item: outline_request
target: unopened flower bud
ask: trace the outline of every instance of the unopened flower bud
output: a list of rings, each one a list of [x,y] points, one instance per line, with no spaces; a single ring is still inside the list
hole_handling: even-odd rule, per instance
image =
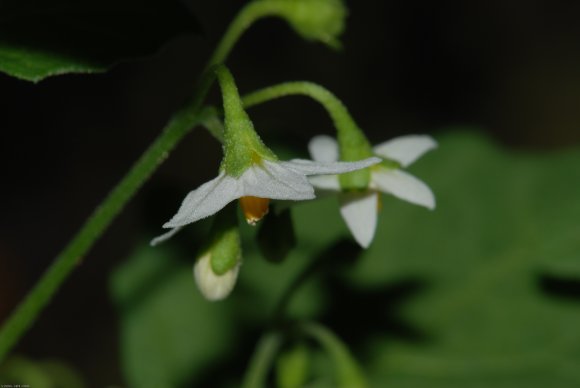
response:
[[[216,301],[224,299],[230,294],[234,287],[237,280],[240,264],[239,258],[237,258],[237,264],[232,268],[220,275],[216,274],[213,269],[211,263],[212,256],[211,251],[197,259],[193,270],[196,283],[200,291],[207,300]]]
[[[224,209],[216,218],[210,233],[209,243],[203,254],[198,258],[194,266],[194,277],[199,289],[206,299],[213,301],[221,300],[227,297],[235,286],[241,262],[241,245],[237,222],[236,208],[233,204]]]
[[[302,37],[308,40],[315,40],[326,44],[334,48],[340,48],[341,45],[338,38],[344,30],[346,17],[348,12],[341,0],[269,0],[284,3],[281,14]]]

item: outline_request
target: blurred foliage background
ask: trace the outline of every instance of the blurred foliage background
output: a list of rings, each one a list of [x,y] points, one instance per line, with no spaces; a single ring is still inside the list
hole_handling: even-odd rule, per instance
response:
[[[417,163],[411,171],[432,186],[439,203],[434,213],[386,198],[374,244],[368,252],[359,252],[348,236],[332,200],[298,206],[293,214],[299,245],[283,264],[265,262],[248,235],[239,285],[229,300],[215,305],[203,302],[195,289],[190,268],[208,225],[200,222],[160,249],[143,247],[178,206],[184,194],[216,174],[221,147],[201,129],[188,136],[120,216],[14,351],[33,360],[57,359],[69,365],[91,386],[138,386],[167,377],[176,386],[235,385],[279,297],[298,272],[312,260],[319,260],[324,271],[308,280],[288,305],[290,316],[314,318],[328,325],[350,345],[375,386],[386,382],[395,387],[485,387],[573,387],[578,385],[580,298],[579,264],[580,130],[580,3],[542,0],[504,2],[493,0],[473,2],[347,2],[350,12],[342,53],[302,41],[280,20],[261,20],[243,38],[228,61],[242,93],[285,80],[310,80],[322,84],[341,98],[374,144],[404,133],[430,133],[442,142],[440,148]],[[64,75],[32,84],[0,74],[2,124],[0,153],[3,182],[0,225],[0,320],[4,319],[94,208],[161,129],[173,111],[189,95],[209,54],[241,4],[230,0],[185,2],[200,24],[202,32],[172,39],[151,58],[118,65],[103,75]],[[281,144],[304,157],[310,136],[334,131],[322,108],[305,98],[276,101],[249,111],[259,132],[272,144]],[[209,101],[220,104],[215,90]],[[327,367],[317,360],[317,372]]]

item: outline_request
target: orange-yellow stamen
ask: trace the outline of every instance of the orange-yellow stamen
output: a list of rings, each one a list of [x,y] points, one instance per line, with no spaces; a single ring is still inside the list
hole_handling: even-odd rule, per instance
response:
[[[245,217],[247,222],[251,225],[255,225],[259,221],[268,213],[269,209],[269,205],[270,199],[251,196],[245,196],[240,198],[240,204]]]
[[[382,211],[383,205],[380,193],[377,193],[377,213],[380,213]]]

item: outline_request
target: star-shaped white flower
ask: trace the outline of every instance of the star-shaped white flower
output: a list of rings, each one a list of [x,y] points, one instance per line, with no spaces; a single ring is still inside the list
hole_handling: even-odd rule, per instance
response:
[[[380,162],[380,158],[372,157],[357,162],[318,161],[296,159],[288,161],[275,161],[262,159],[248,167],[239,177],[228,175],[223,169],[217,177],[188,193],[177,212],[163,227],[173,230],[152,240],[151,244],[155,245],[173,236],[181,227],[212,215],[219,211],[232,201],[240,198],[248,223],[253,224],[268,212],[268,204],[270,199],[283,200],[307,200],[315,198],[314,188],[306,177],[312,175],[340,174],[365,168]]]
[[[321,192],[334,192],[338,194],[341,214],[356,241],[363,247],[367,248],[373,240],[376,228],[379,203],[379,192],[386,193],[415,204],[431,209],[435,209],[435,198],[429,187],[420,180],[399,168],[379,164],[371,167],[371,174],[369,186],[366,191],[342,191],[338,177],[334,175],[319,176],[310,178],[310,182]],[[402,167],[407,167],[425,153],[437,147],[436,141],[428,135],[409,135],[396,138],[378,145],[373,148],[374,153],[388,161],[397,163]],[[329,136],[320,135],[313,138],[309,144],[309,150],[313,159],[320,162],[329,162],[339,160],[339,147],[335,139]]]

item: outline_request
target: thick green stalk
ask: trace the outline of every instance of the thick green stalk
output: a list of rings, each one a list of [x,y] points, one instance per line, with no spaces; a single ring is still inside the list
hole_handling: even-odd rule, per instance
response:
[[[224,116],[224,156],[220,168],[231,176],[238,177],[252,165],[264,159],[273,161],[277,159],[274,153],[269,149],[265,145],[255,131],[253,124],[245,111],[234,80],[232,75],[225,65],[221,65],[216,67],[216,72],[218,80],[222,93]]]
[[[52,264],[17,308],[2,327],[0,334],[0,361],[4,358],[12,347],[33,322],[74,268],[80,263],[84,256],[125,205],[166,157],[168,152],[177,144],[190,129],[200,122],[199,104],[191,105],[179,111],[172,119],[161,134],[137,161],[129,172],[109,194],[107,198],[101,203],[72,240],[56,258]]]

